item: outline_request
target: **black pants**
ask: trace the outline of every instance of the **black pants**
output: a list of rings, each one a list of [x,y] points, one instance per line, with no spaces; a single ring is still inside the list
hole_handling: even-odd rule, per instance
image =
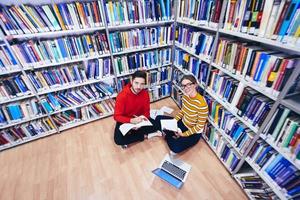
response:
[[[176,138],[174,132],[172,131],[168,131],[164,130],[164,133],[166,133],[166,135],[165,139],[171,151],[175,152],[173,153],[178,153],[182,152],[187,149],[197,144],[201,137],[201,134],[194,134],[190,136],[186,137],[180,137]],[[155,120],[155,127],[160,130],[161,130],[161,125],[160,120],[165,119],[173,119],[172,117],[166,116],[157,116]],[[183,124],[182,120],[179,120],[177,123],[178,127],[184,132],[189,129]]]
[[[116,125],[114,135],[114,140],[117,145],[126,145],[144,140],[144,135],[149,135],[147,134],[152,133],[158,130],[155,126],[148,126],[140,127],[139,129],[135,130],[130,130],[124,137],[123,135],[119,129],[120,125],[122,125],[122,123],[117,122]],[[153,119],[149,119],[149,121],[153,124],[155,124],[155,122]]]

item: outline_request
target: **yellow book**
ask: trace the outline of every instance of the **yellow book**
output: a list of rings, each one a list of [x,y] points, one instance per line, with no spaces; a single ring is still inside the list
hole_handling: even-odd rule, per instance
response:
[[[41,72],[42,71],[38,71],[37,70],[36,75],[40,81],[43,87],[43,88],[48,89],[49,89],[49,86],[46,81]]]
[[[118,23],[114,17],[114,11],[112,1],[110,1],[108,2],[109,8],[109,15],[111,16],[112,24],[118,24]]]
[[[90,37],[92,36],[88,35],[86,37],[89,50],[90,53],[94,53],[93,45]]]
[[[38,30],[41,32],[50,31],[48,27],[45,27],[43,23],[41,22],[40,21],[38,17],[37,19],[37,15],[36,17],[32,10],[32,8],[27,5],[19,5],[23,8],[22,9],[26,11],[29,16],[30,14],[31,19],[38,25]]]
[[[214,119],[214,121],[216,124],[217,125],[218,124],[218,120],[219,116],[218,117],[219,109],[221,106],[220,104],[217,104],[216,107]]]
[[[85,16],[82,6],[80,2],[75,2],[75,4],[77,8],[78,13],[80,18],[81,23],[83,28],[87,28],[87,25],[85,20]]]
[[[66,25],[65,25],[61,15],[58,8],[56,4],[52,5],[52,6],[56,16],[58,19],[60,25],[62,29],[62,30],[66,30]]]

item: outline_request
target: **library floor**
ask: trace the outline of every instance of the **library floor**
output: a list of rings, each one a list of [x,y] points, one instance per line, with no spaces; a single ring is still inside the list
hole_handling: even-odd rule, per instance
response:
[[[135,199],[139,200],[150,199],[156,200],[169,199],[187,199],[191,200],[208,199],[224,199],[237,200],[247,199],[244,193],[215,156],[206,143],[202,140],[193,148],[182,154],[179,158],[192,165],[192,169],[185,184],[181,190],[177,190],[153,175],[151,171],[157,167],[168,150],[167,146],[162,138],[153,138],[134,145],[124,150],[114,144],[113,139],[114,119],[111,117],[74,128],[59,134],[48,137],[7,150],[0,153],[0,200],[6,200],[11,199],[22,200],[53,199],[58,200],[79,199],[83,200],[102,199]],[[160,108],[163,104],[178,110],[172,99],[170,98],[152,104],[151,108]]]

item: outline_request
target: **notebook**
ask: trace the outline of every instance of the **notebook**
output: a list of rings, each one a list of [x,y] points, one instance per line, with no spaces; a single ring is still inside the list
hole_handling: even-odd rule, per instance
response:
[[[156,169],[152,171],[153,173],[165,181],[172,185],[178,189],[180,189],[183,185],[186,180],[189,173],[191,169],[191,165],[188,164],[178,159],[171,159],[169,155],[167,154],[162,161],[159,168]]]

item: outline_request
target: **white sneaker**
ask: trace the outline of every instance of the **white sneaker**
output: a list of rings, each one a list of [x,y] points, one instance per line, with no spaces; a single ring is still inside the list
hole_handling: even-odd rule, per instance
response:
[[[172,151],[171,152],[170,150],[169,155],[171,159],[176,159],[176,158],[178,154]]]
[[[150,133],[147,135],[147,139],[149,139],[153,137],[159,137],[163,136],[162,132],[160,131],[155,131],[157,132]]]

